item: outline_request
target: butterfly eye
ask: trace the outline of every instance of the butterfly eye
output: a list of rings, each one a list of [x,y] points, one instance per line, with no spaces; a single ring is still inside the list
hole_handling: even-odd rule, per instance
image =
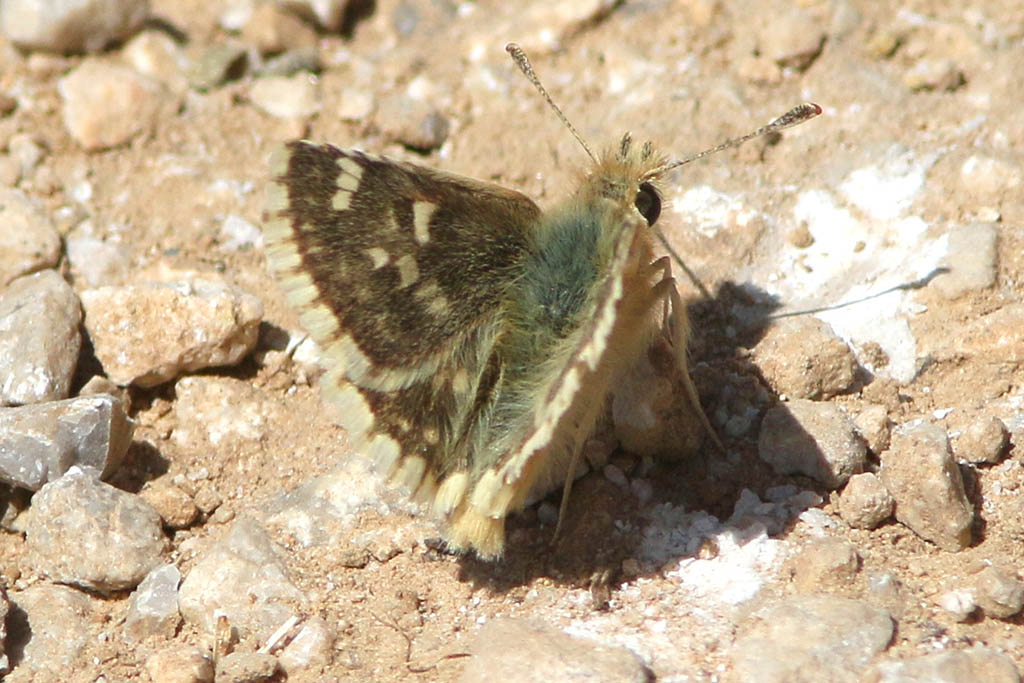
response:
[[[654,187],[648,181],[640,184],[634,203],[637,210],[646,220],[649,226],[653,225],[659,217],[661,210],[661,199]]]

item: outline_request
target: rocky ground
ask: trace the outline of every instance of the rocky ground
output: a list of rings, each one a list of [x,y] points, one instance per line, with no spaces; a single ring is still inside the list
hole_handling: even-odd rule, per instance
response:
[[[402,680],[1018,681],[1024,662],[1022,553],[1024,401],[1024,109],[1024,7],[1012,0],[985,3],[720,0],[534,3],[161,1],[97,0],[86,14],[63,16],[47,2],[4,0],[0,12],[0,406],[0,479],[6,481],[0,542],[0,639],[7,680],[122,681]],[[800,101],[817,101],[824,115],[799,127],[686,166],[664,180],[661,229],[703,286],[680,279],[694,326],[693,375],[726,454],[707,444],[691,452],[677,386],[659,372],[658,353],[621,388],[586,452],[591,471],[575,484],[562,539],[550,547],[558,493],[510,520],[507,555],[495,564],[445,553],[436,524],[370,474],[319,397],[317,353],[267,271],[260,227],[270,152],[296,136],[351,146],[513,187],[548,207],[570,192],[587,157],[508,59],[504,44],[522,43],[552,95],[592,146],[612,145],[626,129],[670,156],[684,156],[761,125]]]

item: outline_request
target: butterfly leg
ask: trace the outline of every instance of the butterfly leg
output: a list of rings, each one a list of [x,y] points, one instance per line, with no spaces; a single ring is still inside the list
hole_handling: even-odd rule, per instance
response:
[[[681,371],[685,391],[691,407],[696,413],[708,435],[720,451],[727,452],[701,406],[698,393],[689,374],[687,352],[689,333],[689,320],[671,272],[671,260],[668,256],[657,259],[650,264],[652,275],[660,271],[661,279],[652,287],[652,298],[655,304],[660,301],[663,306],[663,329],[669,330],[677,366]]]

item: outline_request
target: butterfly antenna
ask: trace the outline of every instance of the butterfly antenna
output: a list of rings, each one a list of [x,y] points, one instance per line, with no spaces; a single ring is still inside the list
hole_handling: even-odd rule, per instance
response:
[[[507,44],[505,49],[510,55],[517,66],[538,91],[562,122],[568,129],[594,162],[598,161],[593,152],[575,128],[555,103],[541,83],[523,49],[515,42]]]
[[[641,180],[649,180],[678,167],[727,149],[736,147],[752,139],[801,124],[821,114],[822,110],[820,106],[809,102],[798,105],[765,125],[745,135],[728,140],[712,148],[678,160],[671,161],[647,172]]]

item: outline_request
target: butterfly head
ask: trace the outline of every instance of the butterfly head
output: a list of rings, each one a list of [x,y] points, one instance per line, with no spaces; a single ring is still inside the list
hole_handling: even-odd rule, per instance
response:
[[[665,159],[656,153],[653,146],[649,141],[639,145],[634,145],[630,134],[626,133],[617,147],[610,150],[598,159],[588,177],[588,182],[584,184],[600,197],[619,205],[632,205],[645,220],[648,226],[653,226],[660,215],[662,203],[661,195],[653,182],[659,173],[651,173],[665,165]]]

